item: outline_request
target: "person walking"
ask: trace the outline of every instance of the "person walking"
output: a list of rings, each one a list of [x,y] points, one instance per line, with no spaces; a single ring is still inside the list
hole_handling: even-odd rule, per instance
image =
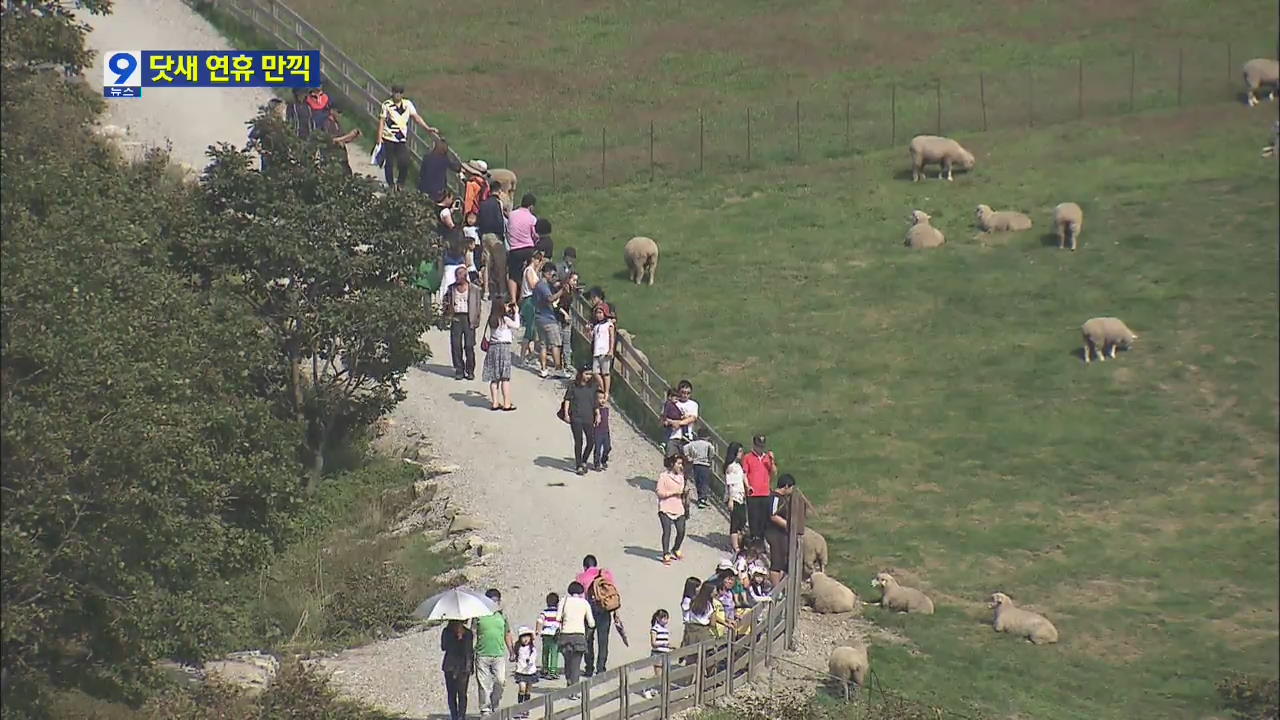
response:
[[[517,703],[523,703],[531,699],[531,688],[537,681],[539,677],[537,651],[534,641],[534,631],[526,626],[518,628],[514,659],[515,664],[514,673],[518,692]],[[523,712],[511,717],[521,719],[529,718],[529,712]]]
[[[789,536],[793,493],[796,483],[791,474],[784,474],[778,478],[777,487],[771,499],[771,510],[766,531],[766,540],[769,546],[769,562],[770,578],[773,586],[777,587],[788,570],[789,554]]]
[[[484,595],[500,607],[493,613],[475,620],[476,631],[475,648],[478,692],[481,716],[486,716],[497,710],[502,697],[506,676],[508,658],[514,654],[514,640],[510,625],[501,607],[501,592],[491,588]]]
[[[559,663],[560,653],[558,639],[561,628],[559,609],[560,597],[556,592],[550,592],[545,599],[545,607],[541,612],[535,624],[535,630],[541,638],[541,677],[548,679],[559,679]]]
[[[585,666],[583,674],[588,677],[605,671],[608,656],[609,636],[615,621],[614,614],[620,606],[620,596],[613,573],[607,569],[599,567],[598,560],[594,555],[588,554],[582,560],[583,569],[575,579],[586,589],[586,597],[591,608],[595,628],[595,632],[587,635],[586,640]]]
[[[455,157],[449,153],[449,146],[443,137],[436,137],[433,144],[432,151],[422,158],[418,182],[418,190],[427,195],[433,202],[439,202],[448,188],[448,177],[451,171],[455,173],[461,171],[461,164]]]
[[[497,300],[492,303],[488,321],[486,325],[489,343],[482,372],[482,381],[489,383],[491,403],[491,410],[515,411],[516,407],[512,403],[511,383],[512,371],[511,351],[515,336],[520,327],[515,302],[504,302]]]
[[[651,616],[650,639],[651,657],[654,663],[655,678],[662,678],[663,660],[671,651],[669,623],[669,612],[664,609],[659,609]],[[648,699],[656,698],[657,692],[655,688],[649,688],[644,691],[643,696]]]
[[[580,681],[583,657],[586,651],[586,633],[595,628],[594,619],[589,603],[583,596],[585,591],[583,585],[575,580],[568,585],[567,597],[562,600],[558,609],[561,624],[559,640],[559,647],[564,658],[566,686],[571,688]],[[580,699],[580,695],[575,693],[569,697],[573,700]]]
[[[511,296],[515,296],[517,283],[522,276],[525,267],[533,256],[538,237],[535,228],[537,219],[533,211],[536,204],[536,197],[531,193],[526,193],[522,198],[520,208],[513,210],[507,219],[506,236],[508,251],[508,288]]]
[[[744,546],[743,537],[747,527],[746,485],[744,472],[740,460],[742,448],[739,442],[731,442],[726,450],[724,478],[725,482],[725,499],[729,512],[729,533],[732,551],[736,554],[740,553]]]
[[[662,544],[662,563],[669,566],[673,560],[682,559],[681,547],[685,536],[687,516],[685,504],[686,486],[683,470],[684,460],[680,456],[672,455],[664,458],[664,469],[656,481],[655,492],[658,502],[658,516],[660,521]],[[670,542],[673,526],[676,532],[674,545]]]
[[[563,421],[570,425],[574,443],[574,461],[577,474],[584,476],[587,472],[587,463],[595,444],[594,429],[599,419],[596,401],[596,389],[592,386],[590,369],[585,367],[579,370],[574,383],[568,387],[565,393],[559,415]]]
[[[481,291],[478,286],[470,281],[466,266],[457,266],[454,272],[454,281],[445,292],[442,306],[450,321],[450,339],[452,360],[456,380],[474,380],[475,361],[475,331],[480,325]]]
[[[591,334],[592,350],[593,357],[592,364],[598,380],[601,391],[608,397],[611,389],[610,385],[613,360],[613,352],[616,341],[616,329],[613,322],[602,303],[592,307],[593,322]]]
[[[714,452],[714,447],[706,437],[705,432],[693,431],[692,440],[683,446],[684,457],[688,460],[697,495],[697,506],[701,509],[707,508],[710,493],[711,459]]]
[[[749,537],[762,540],[768,522],[770,502],[770,489],[773,477],[777,474],[776,463],[772,452],[766,450],[766,436],[757,434],[753,439],[752,451],[745,456],[741,462],[746,478],[747,486],[747,506]]]
[[[611,440],[609,428],[609,420],[610,410],[604,391],[596,390],[597,406],[597,421],[595,427],[595,437],[593,459],[593,469],[597,471],[607,470],[609,456],[611,449]]]
[[[411,157],[408,145],[409,122],[413,122],[429,133],[438,135],[438,130],[425,122],[412,102],[404,98],[404,86],[396,84],[391,87],[392,97],[382,103],[379,118],[379,141],[385,180],[388,186],[394,190],[403,189],[411,166]]]
[[[450,620],[441,632],[441,649],[443,653],[442,669],[444,676],[447,698],[451,720],[464,720],[468,701],[467,694],[470,678],[475,661],[474,648],[474,635],[462,620]]]

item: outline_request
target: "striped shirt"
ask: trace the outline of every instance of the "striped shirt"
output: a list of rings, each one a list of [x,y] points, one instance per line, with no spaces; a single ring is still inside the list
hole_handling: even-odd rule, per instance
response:
[[[557,607],[547,607],[541,613],[539,617],[541,624],[541,633],[543,636],[554,635],[560,630],[560,623],[558,611]]]
[[[669,630],[667,626],[660,623],[655,623],[651,628],[651,648],[653,653],[667,653],[671,651]]]

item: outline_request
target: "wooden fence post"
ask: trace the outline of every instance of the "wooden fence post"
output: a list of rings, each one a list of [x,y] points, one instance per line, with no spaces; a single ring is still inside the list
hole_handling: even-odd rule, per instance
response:
[[[1131,63],[1130,72],[1129,95],[1129,109],[1130,113],[1135,112],[1135,96],[1136,62],[1136,50],[1131,49]]]
[[[735,635],[733,630],[728,630],[727,663],[725,686],[725,695],[730,697],[733,693],[733,688],[735,657]]]
[[[553,696],[549,694],[544,696],[543,715],[543,720],[553,720],[555,713]]]
[[[601,185],[602,187],[607,185],[606,178],[606,128],[602,126],[601,133]]]
[[[699,173],[704,172],[704,116],[702,108],[699,108]]]
[[[504,142],[504,167],[510,169],[509,150],[508,143]]]
[[[1083,62],[1082,58],[1078,58],[1078,76],[1077,80],[1078,90],[1078,118],[1083,120],[1084,116],[1083,85]]]
[[[851,99],[846,95],[845,108],[845,149],[848,150],[851,146]]]
[[[984,73],[979,73],[980,89],[980,101],[982,116],[982,128],[985,133],[988,129],[988,124],[987,107],[985,101],[985,82]]]
[[[896,145],[896,83],[891,86],[891,140],[890,145]]]
[[[590,698],[591,694],[591,685],[585,682],[581,684],[580,705],[580,717],[584,720],[590,720],[591,712],[590,714],[591,704]]]
[[[798,98],[795,103],[795,134],[796,154],[797,160],[801,155],[801,140],[800,117],[800,101]]]
[[[660,716],[661,720],[667,720],[670,716],[669,708],[670,702],[670,677],[671,662],[669,653],[664,653],[661,663],[660,683],[659,694],[659,702]]]
[[[1027,94],[1026,98],[1027,114],[1028,127],[1034,127],[1033,93],[1034,81],[1033,71],[1029,69],[1027,75]]]
[[[551,137],[551,171],[553,192],[555,192],[557,187],[556,154],[555,149],[555,136],[554,133]]]
[[[695,689],[694,704],[700,706],[704,703],[705,683],[705,671],[708,641],[699,642],[696,664]]]
[[[654,123],[651,119],[649,131],[649,164],[650,176],[649,181],[652,183],[654,179]]]
[[[618,716],[620,720],[626,720],[630,717],[629,679],[625,664],[619,670],[619,712]]]
[[[936,130],[936,135],[942,135],[942,117],[941,94],[941,79],[936,77],[935,84]]]
[[[1182,107],[1183,91],[1183,49],[1179,47],[1178,56],[1177,91],[1177,106]]]
[[[1226,42],[1226,79],[1228,87],[1231,87],[1234,75],[1232,59],[1233,52],[1231,41]]]
[[[750,106],[747,106],[746,111],[746,159],[748,164],[750,164],[752,159],[752,148],[751,125],[751,110]]]

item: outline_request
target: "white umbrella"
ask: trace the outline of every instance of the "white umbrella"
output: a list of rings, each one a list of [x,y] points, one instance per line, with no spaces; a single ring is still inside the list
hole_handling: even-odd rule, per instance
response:
[[[467,620],[487,616],[497,611],[498,607],[494,602],[480,593],[466,587],[457,587],[435,595],[423,601],[413,612],[412,616],[428,620]]]

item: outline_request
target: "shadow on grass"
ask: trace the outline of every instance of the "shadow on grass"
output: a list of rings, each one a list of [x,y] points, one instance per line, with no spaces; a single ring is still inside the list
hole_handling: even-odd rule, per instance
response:
[[[1040,240],[1042,246],[1058,249],[1058,238],[1055,232],[1041,233]]]

